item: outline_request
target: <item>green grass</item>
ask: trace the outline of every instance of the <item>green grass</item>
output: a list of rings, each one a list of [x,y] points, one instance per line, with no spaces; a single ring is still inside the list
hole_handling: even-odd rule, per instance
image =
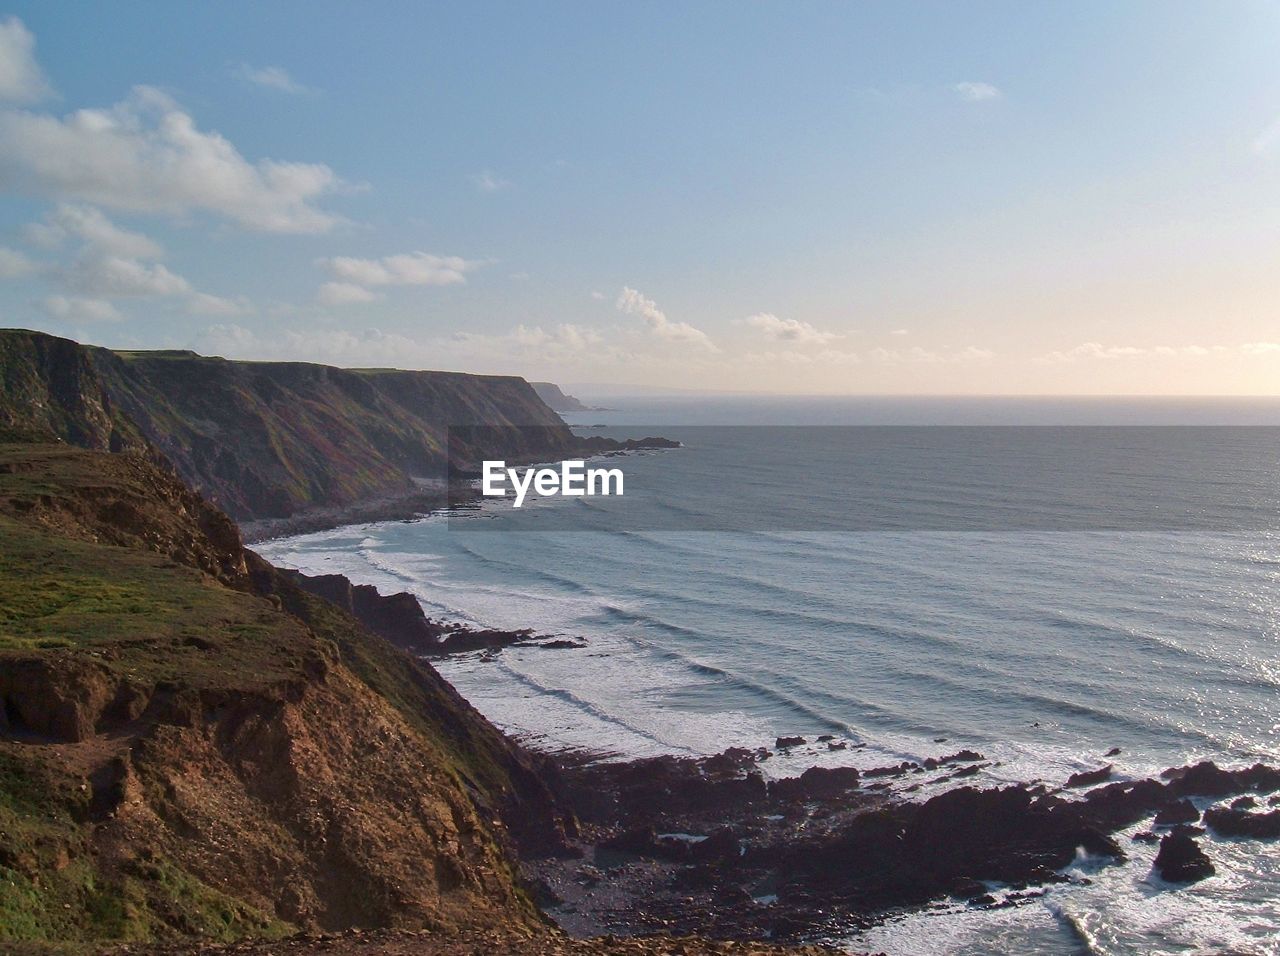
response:
[[[55,537],[9,518],[0,517],[0,667],[6,653],[28,654],[57,648],[102,651],[110,645],[111,653],[97,655],[110,669],[146,680],[177,680],[194,687],[228,686],[246,690],[296,676],[317,651],[316,642],[296,620],[279,612],[266,600],[226,588],[203,573],[150,552]]]

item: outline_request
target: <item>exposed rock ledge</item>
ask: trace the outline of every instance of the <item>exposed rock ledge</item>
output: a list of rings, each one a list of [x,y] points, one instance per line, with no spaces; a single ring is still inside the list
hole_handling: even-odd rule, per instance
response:
[[[283,571],[301,588],[342,608],[375,633],[397,646],[416,655],[433,656],[507,646],[533,638],[532,629],[506,630],[468,627],[464,625],[440,622],[427,617],[417,599],[407,591],[384,596],[372,585],[355,585],[342,574],[309,575],[293,570]]]

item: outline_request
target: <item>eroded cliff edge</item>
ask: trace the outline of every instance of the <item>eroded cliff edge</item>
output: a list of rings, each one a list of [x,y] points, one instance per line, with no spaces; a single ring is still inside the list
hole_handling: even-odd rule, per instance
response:
[[[553,772],[511,745],[426,665],[400,653],[335,606],[306,594],[243,546],[231,521],[145,457],[29,443],[0,445],[0,900],[0,923],[9,937],[57,940],[199,936],[222,938],[352,927],[417,927],[447,933],[505,926],[539,928],[544,923],[512,873],[513,850],[553,851],[573,822],[558,811],[548,784]]]

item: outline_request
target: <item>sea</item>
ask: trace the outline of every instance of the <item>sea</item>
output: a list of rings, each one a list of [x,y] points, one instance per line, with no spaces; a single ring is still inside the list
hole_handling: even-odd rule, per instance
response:
[[[477,626],[532,629],[581,646],[552,649],[535,644],[447,658],[435,665],[483,714],[533,747],[624,757],[715,753],[732,746],[771,747],[779,735],[802,735],[809,742],[762,764],[770,775],[793,775],[812,765],[884,766],[973,748],[991,764],[967,784],[1063,780],[1072,773],[1113,763],[1115,779],[1138,779],[1203,758],[1233,767],[1280,758],[1280,399],[778,398],[674,395],[606,400],[611,409],[564,415],[581,435],[673,438],[683,447],[593,459],[626,475],[621,498],[533,496],[517,513],[508,497],[417,520],[360,525],[262,543],[256,549],[276,564],[416,594],[430,616]],[[1280,953],[1280,844],[1205,836],[1218,875],[1188,886],[1166,884],[1151,871],[1156,848],[1127,839],[1141,824],[1118,836],[1129,858],[1117,865],[1082,856],[1069,868],[1078,879],[1018,905],[984,910],[953,902],[899,915],[836,940],[851,950],[897,954]]]

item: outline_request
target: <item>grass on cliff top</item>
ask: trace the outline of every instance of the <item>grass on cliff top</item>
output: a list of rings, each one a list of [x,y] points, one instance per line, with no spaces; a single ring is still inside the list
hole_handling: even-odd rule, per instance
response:
[[[200,572],[153,553],[57,537],[7,517],[0,517],[0,660],[9,654],[88,653],[117,671],[150,681],[169,680],[196,687],[229,686],[246,690],[295,675],[304,659],[315,652],[315,641],[304,628],[260,598],[230,590]]]
[[[0,512],[10,510],[3,505],[40,498],[65,498],[75,493],[100,489],[125,487],[144,495],[147,490],[120,464],[129,460],[122,456],[112,456],[105,452],[94,452],[63,443],[33,444],[25,441],[3,442],[8,433],[0,432]]]
[[[127,457],[89,452],[66,445],[0,445],[0,654],[88,653],[112,668],[146,680],[171,680],[187,686],[250,689],[296,675],[303,661],[315,656],[317,642],[305,627],[261,598],[229,589],[203,573],[148,550],[112,546],[59,535],[60,509],[75,510],[75,500],[91,500],[108,492],[141,502],[154,495],[152,469]]]

